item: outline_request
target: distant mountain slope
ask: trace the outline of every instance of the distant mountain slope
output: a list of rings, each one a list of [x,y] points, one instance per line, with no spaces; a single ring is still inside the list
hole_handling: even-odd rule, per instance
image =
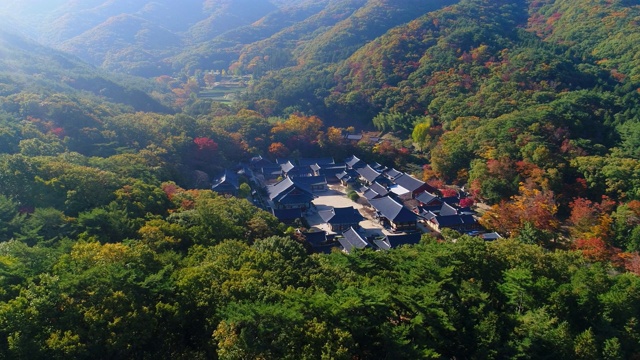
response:
[[[277,6],[282,8],[283,7],[298,6],[304,4],[311,4],[318,1],[310,0],[271,0],[272,3]]]
[[[359,120],[368,124],[379,114],[397,113],[419,115],[429,114],[444,123],[463,116],[495,117],[542,102],[552,101],[557,93],[601,86],[614,87],[616,79],[627,75],[634,76],[640,66],[633,66],[640,51],[640,41],[634,41],[640,33],[632,21],[639,7],[626,5],[624,1],[613,1],[604,6],[592,7],[588,1],[548,1],[540,8],[539,3],[522,0],[463,0],[458,4],[421,16],[415,20],[395,28],[361,47],[345,60],[334,64],[331,51],[318,52],[312,45],[325,34],[304,45],[295,59],[309,59],[309,64],[299,61],[300,67],[270,72],[255,85],[255,99],[276,97],[283,108],[289,107],[321,114],[330,119],[351,122]],[[584,29],[584,23],[598,22],[603,18],[608,21],[592,26],[594,37],[587,36],[587,30],[578,35],[575,29]],[[561,28],[562,17],[553,14],[560,11],[572,15]],[[531,24],[535,16],[548,16],[538,21],[543,31]],[[411,129],[413,123],[395,124],[396,129]],[[600,73],[598,67],[612,71],[612,75]],[[626,26],[611,26],[614,18]],[[337,25],[325,33],[332,33],[341,26]],[[348,41],[342,41],[346,50],[350,45]],[[553,22],[557,21],[557,27],[546,25]],[[535,30],[544,37],[538,39]]]
[[[282,29],[272,36],[248,45],[243,48],[234,67],[250,72],[258,74],[266,70],[279,69],[299,64],[293,53],[318,36],[350,16],[362,6],[366,4],[366,0],[351,0],[349,1],[327,1],[322,9],[306,18]],[[264,55],[269,56],[266,60]]]
[[[73,54],[95,65],[118,71],[147,76],[156,76],[184,68],[190,73],[196,68],[207,69],[207,64],[215,63],[227,65],[239,59],[233,68],[251,72],[280,68],[297,64],[335,62],[345,59],[362,46],[396,26],[418,17],[426,12],[455,2],[457,0],[400,0],[323,0],[319,1],[219,0],[191,0],[178,2],[167,0],[132,2],[92,0],[82,2],[59,0],[47,3],[37,0],[27,0],[0,4],[0,13],[12,13],[23,25],[24,32],[46,43]]]
[[[207,41],[227,31],[251,24],[279,8],[267,0],[190,0],[180,1],[166,0],[129,2],[100,0],[43,2],[38,0],[29,0],[22,2],[16,1],[0,4],[0,14],[12,14],[21,25],[22,32],[54,47],[67,51],[95,65],[118,71],[147,76],[154,76],[166,73],[167,69],[165,59],[180,53],[182,49],[178,44],[194,44]]]
[[[521,29],[526,29],[548,43],[571,47],[567,51],[621,77],[630,76],[636,79],[640,76],[640,61],[636,57],[638,1],[617,0],[595,3],[586,0],[494,1],[462,1],[462,6],[448,8],[435,17],[420,19],[428,13],[459,2],[456,0],[279,0],[190,0],[180,1],[164,0],[131,2],[99,0],[76,1],[68,0],[5,1],[0,6],[0,14],[11,14],[14,23],[22,24],[23,32],[78,56],[91,63],[111,70],[150,77],[166,74],[192,75],[199,70],[232,70],[262,78],[270,72],[291,67],[296,71],[312,67],[324,74],[321,83],[336,82],[334,90],[319,91],[317,95],[330,105],[360,102],[375,103],[372,90],[360,101],[353,91],[374,86],[399,86],[401,82],[447,68],[434,64],[432,58],[454,66],[459,54],[446,47],[459,45],[462,53],[479,52],[473,47],[482,46],[488,58],[501,56],[496,52],[519,42],[498,44],[499,39],[508,39]],[[490,9],[493,20],[481,14],[463,13],[470,6],[485,12]],[[396,106],[394,100],[386,109],[406,109],[413,105]],[[382,108],[379,104],[374,107],[373,114]],[[295,71],[286,78],[297,78]],[[484,35],[493,33],[493,40]],[[457,21],[462,15],[465,21]],[[271,74],[274,79],[281,75]]]
[[[549,1],[532,2],[529,29],[547,41],[570,46],[572,52],[582,57],[595,59],[599,65],[610,71],[614,71],[618,77],[630,76],[635,81],[640,81],[640,33],[639,29],[640,21],[640,1],[624,0],[613,0],[601,2],[596,2],[585,0],[557,0]]]
[[[227,31],[250,24],[256,21],[270,13],[277,10],[277,7],[272,4],[267,0],[237,0],[215,1],[209,0],[205,5],[206,9],[209,13],[206,19],[199,22],[190,28],[188,34],[188,40],[193,43],[206,41]]]
[[[430,105],[436,110],[430,102],[441,96],[443,102],[451,93],[441,84],[448,83],[456,88],[468,86],[465,92],[478,91],[482,82],[492,77],[487,68],[471,73],[466,69],[492,58],[497,59],[498,52],[504,49],[513,49],[519,47],[518,28],[526,19],[525,1],[497,1],[493,2],[477,1],[463,1],[459,4],[422,17],[408,24],[394,29],[363,47],[338,66],[335,78],[339,82],[334,88],[331,103],[339,107],[354,106],[354,92],[360,93],[356,98],[364,99],[370,109],[419,113],[427,113]],[[461,78],[468,78],[468,84],[460,84]]]
[[[612,86],[628,77],[631,82],[640,80],[640,29],[637,22],[640,17],[640,6],[627,1],[610,1],[599,5],[589,1],[575,1],[561,0],[544,2],[519,0],[479,1],[462,0],[460,4],[425,16],[406,25],[394,29],[358,50],[354,55],[339,65],[334,77],[337,83],[326,103],[339,108],[351,109],[355,106],[365,106],[370,117],[381,111],[386,112],[393,111],[432,115],[442,120],[452,120],[459,116],[497,116],[526,106],[532,102],[531,94],[544,91],[557,92],[590,88],[603,81]],[[600,69],[607,70],[611,75],[599,73]],[[494,93],[503,93],[499,98]]]
[[[48,31],[43,31],[40,39],[49,44],[55,44],[62,43],[93,29],[99,26],[113,17],[134,13],[140,8],[140,5],[132,2],[106,2],[98,0],[84,2],[69,2],[64,4],[54,11],[46,15],[43,22],[48,24]]]
[[[428,12],[456,2],[457,0],[418,1],[410,0],[397,1],[377,0],[352,0],[350,1],[329,1],[323,10],[306,19],[286,28],[269,38],[246,46],[242,51],[238,61],[234,66],[248,72],[256,74],[289,66],[310,66],[321,64],[338,62],[347,58],[361,47],[396,26],[403,24]]]
[[[40,45],[15,34],[6,31],[0,30],[0,86],[0,95],[6,96],[23,91],[48,94],[58,92],[66,93],[85,92],[111,102],[127,105],[139,111],[156,111],[165,112],[170,110],[145,93],[143,89],[144,79],[128,79],[126,86],[122,80],[114,80],[112,76],[107,75],[74,57]]]
[[[63,43],[60,47],[62,50],[75,55],[93,64],[99,65],[108,70],[118,70],[124,66],[128,67],[129,72],[142,75],[153,75],[161,61],[171,50],[178,47],[181,43],[180,37],[166,29],[136,16],[130,15],[120,15],[111,18],[107,21],[92,29]]]
[[[296,27],[307,23],[326,7],[329,0],[308,2],[302,5],[288,6],[270,13],[259,20],[245,26],[238,27],[210,40],[194,44],[169,60],[177,68],[182,68],[189,72],[196,68],[220,70],[229,68],[230,64],[235,63],[234,68],[240,68],[249,56],[269,56],[274,64],[287,64],[291,58],[289,49],[291,46],[279,43],[277,39],[281,39],[281,35],[289,28]],[[290,35],[288,41],[293,42],[298,34]],[[274,53],[273,48],[278,48]],[[240,57],[240,62],[235,61]]]
[[[457,0],[370,0],[351,16],[317,37],[302,49],[301,57],[303,62],[334,62],[345,59],[368,42],[382,35],[392,28],[405,23],[429,12],[457,2]]]

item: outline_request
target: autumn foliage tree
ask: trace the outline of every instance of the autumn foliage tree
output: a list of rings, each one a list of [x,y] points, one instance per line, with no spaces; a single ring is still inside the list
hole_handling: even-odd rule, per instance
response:
[[[269,153],[274,157],[278,158],[287,157],[290,153],[290,151],[283,143],[279,142],[273,142],[269,147]]]
[[[205,137],[196,137],[193,141],[196,147],[195,156],[196,159],[202,161],[206,161],[210,159],[214,155],[218,149],[218,144],[213,140],[209,138]]]
[[[209,151],[214,152],[217,150],[218,146],[213,140],[205,137],[197,137],[194,139],[194,143],[196,144],[198,151]]]
[[[570,203],[571,213],[569,220],[571,234],[574,239],[583,238],[599,238],[605,241],[609,241],[612,235],[612,219],[610,214],[615,203],[605,196],[599,204],[584,198],[577,198]]]
[[[289,148],[303,149],[307,147],[311,144],[317,144],[317,136],[324,125],[321,119],[316,116],[306,116],[298,114],[292,114],[288,119],[273,126],[271,130],[272,138],[273,142],[280,142],[286,144]]]
[[[588,259],[592,261],[602,262],[606,262],[610,260],[615,260],[615,255],[616,251],[600,237],[593,237],[589,238],[582,238],[575,240],[574,244],[574,248],[582,252],[583,255]]]
[[[560,224],[556,216],[558,208],[555,199],[555,194],[551,191],[538,189],[528,184],[521,184],[518,195],[513,196],[510,201],[502,201],[494,206],[482,216],[481,222],[484,226],[510,236],[517,236],[527,223],[531,224],[535,229],[551,234],[555,234],[559,230]]]

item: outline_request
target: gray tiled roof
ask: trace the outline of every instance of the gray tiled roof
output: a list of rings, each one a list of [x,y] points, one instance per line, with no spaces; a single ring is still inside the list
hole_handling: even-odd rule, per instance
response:
[[[391,247],[395,248],[402,245],[414,245],[419,243],[423,234],[416,232],[414,233],[403,234],[395,235],[387,235],[387,241],[391,246]]]
[[[335,164],[335,162],[333,158],[303,158],[299,159],[298,164],[303,167],[314,165],[326,166]]]
[[[387,168],[383,165],[379,163],[375,162],[373,163],[371,163],[370,166],[374,169],[380,172],[383,172],[387,170]]]
[[[389,220],[393,222],[400,223],[408,222],[417,221],[417,215],[405,207],[401,204],[391,198],[387,196],[377,199],[369,200],[370,204],[383,216]]]
[[[220,177],[214,181],[212,188],[215,191],[216,188],[227,185],[232,187],[236,190],[240,189],[239,188],[239,179],[237,174],[227,169],[225,169],[224,173]]]
[[[382,250],[389,250],[391,249],[391,245],[387,240],[386,238],[381,238],[383,239],[374,239],[370,241],[379,249]]]
[[[424,182],[413,177],[407,174],[404,174],[394,179],[396,180],[393,181],[398,185],[412,192],[416,191],[417,190],[421,187],[425,185],[425,182]]]
[[[461,216],[455,215],[450,215],[446,216],[436,216],[434,220],[438,223],[440,227],[450,227],[464,224],[464,222]]]
[[[304,236],[306,241],[311,245],[315,247],[320,245],[326,242],[326,235],[327,235],[325,231],[317,231],[313,232],[307,232],[303,233]]]
[[[290,161],[288,161],[285,163],[280,164],[282,171],[286,173],[290,172],[296,168],[294,164]]]
[[[381,195],[375,191],[370,188],[366,188],[364,192],[363,191],[363,196],[368,200],[370,200],[381,197]]]
[[[285,158],[277,158],[276,160],[276,164],[280,165],[284,164],[288,162],[292,162],[293,164],[293,160]]]
[[[355,156],[352,156],[344,160],[346,164],[349,168],[354,168],[363,167],[367,165],[361,160]]]
[[[487,241],[497,240],[498,239],[503,238],[496,232],[491,232],[493,233],[488,233],[480,235],[480,237]]]
[[[277,165],[266,165],[268,166],[264,166],[261,168],[261,172],[264,174],[274,174],[278,173],[280,174],[282,173],[282,169],[281,166]]]
[[[303,217],[301,209],[272,209],[272,214],[279,220],[283,222],[292,222],[295,220]]]
[[[342,181],[350,182],[355,180],[355,177],[356,179],[358,175],[355,171],[351,170],[346,170],[336,175],[337,178]]]
[[[421,193],[415,198],[415,199],[424,204],[429,205],[434,202],[437,203],[442,203],[442,200],[436,195],[432,193],[425,191]]]
[[[369,188],[377,193],[381,196],[384,196],[388,194],[389,192],[387,188],[377,182],[374,182]]]
[[[250,165],[256,168],[261,168],[261,167],[273,164],[272,162],[267,159],[263,158],[263,157],[259,155],[254,157],[250,159]]]
[[[368,165],[364,166],[366,167],[359,168],[356,170],[360,176],[370,183],[372,183],[377,179],[383,175]]]
[[[384,174],[385,174],[385,176],[392,180],[393,180],[405,174],[393,168],[390,169],[386,170]]]
[[[363,217],[358,210],[353,207],[346,207],[344,208],[333,208],[329,210],[319,211],[318,214],[326,223],[333,224],[356,224],[365,219]]]
[[[281,181],[273,185],[267,186],[266,189],[269,196],[269,199],[275,202],[283,202],[285,198],[290,197],[288,203],[303,203],[312,201],[315,197],[309,189],[301,184],[296,184],[291,178],[286,178]]]
[[[458,210],[450,204],[444,203],[439,213],[440,216],[446,216],[459,215]]]
[[[355,249],[362,249],[368,246],[370,246],[368,242],[361,237],[353,228],[351,228],[343,233],[343,238],[339,238],[338,240],[343,247],[346,252],[348,253]]]
[[[315,164],[317,165],[312,165],[310,168],[315,171],[317,171],[325,175],[329,174],[333,174],[334,175],[342,172],[346,170],[346,165],[342,164],[343,165],[321,165]]]
[[[303,187],[308,187],[316,185],[326,185],[327,181],[325,176],[303,176],[299,177],[296,177],[292,179],[294,183]]]

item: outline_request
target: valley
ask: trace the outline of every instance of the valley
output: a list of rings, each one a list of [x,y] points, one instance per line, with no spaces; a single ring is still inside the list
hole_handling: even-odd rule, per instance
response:
[[[233,0],[137,1],[5,0],[0,5],[0,359],[541,359],[634,359],[640,357],[640,110],[640,2],[633,0]]]

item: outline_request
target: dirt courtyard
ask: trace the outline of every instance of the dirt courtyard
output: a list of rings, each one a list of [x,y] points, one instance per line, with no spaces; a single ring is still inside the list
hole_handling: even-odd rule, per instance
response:
[[[323,230],[331,234],[331,230],[318,214],[318,211],[328,210],[332,207],[341,208],[352,206],[360,212],[365,219],[359,223],[367,236],[374,235],[387,235],[391,234],[379,224],[373,220],[373,210],[370,208],[366,208],[361,204],[354,202],[345,196],[347,195],[342,191],[342,187],[332,185],[331,189],[323,192],[317,193],[318,197],[313,202],[316,208],[309,211],[306,216],[306,220],[312,228]]]

